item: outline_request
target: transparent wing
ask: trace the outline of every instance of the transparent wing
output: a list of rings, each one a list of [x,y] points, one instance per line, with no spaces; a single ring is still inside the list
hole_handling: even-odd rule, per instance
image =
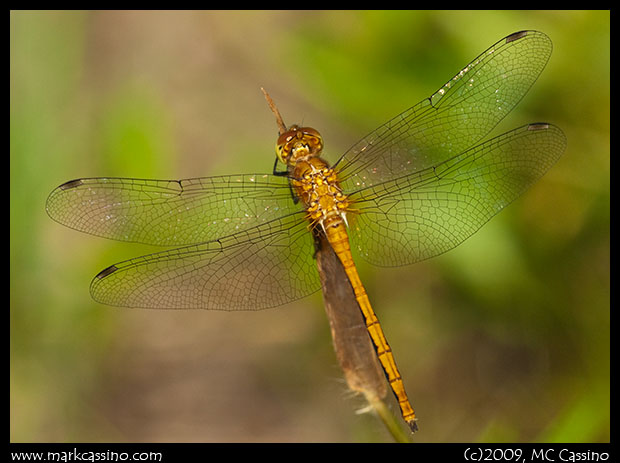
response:
[[[119,178],[88,178],[70,181],[56,188],[48,197],[46,209],[51,218],[66,226],[90,234],[117,240],[164,246],[180,246],[209,241],[238,231],[247,229],[301,209],[301,205],[294,204],[287,178],[266,174],[249,174],[176,180],[154,180]]]
[[[302,213],[295,213],[213,241],[152,254],[122,262],[109,267],[98,274],[91,283],[91,295],[97,301],[108,305],[142,308],[244,310],[257,310],[281,305],[306,296],[321,288],[314,258],[314,239]]]
[[[454,157],[418,172],[410,173],[383,183],[358,190],[350,195],[352,213],[349,217],[351,242],[370,263],[383,266],[394,266],[410,264],[440,254],[455,247],[477,231],[480,227],[533,184],[557,161],[564,151],[566,144],[565,136],[559,128],[545,123],[526,125],[489,140]]]
[[[504,38],[482,53],[431,96],[389,121],[361,140],[344,154],[337,163],[342,185],[346,192],[386,181],[409,172],[420,171],[454,156],[475,145],[497,125],[515,106],[527,92],[543,70],[552,52],[552,43],[545,34],[535,31],[521,31]]]

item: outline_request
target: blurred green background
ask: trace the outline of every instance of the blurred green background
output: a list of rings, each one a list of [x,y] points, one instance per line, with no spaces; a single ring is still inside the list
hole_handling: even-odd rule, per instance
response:
[[[21,12],[10,13],[11,354],[11,442],[150,441],[391,441],[374,416],[356,413],[365,403],[347,391],[333,351],[320,293],[283,308],[252,313],[127,310],[98,305],[89,298],[90,278],[107,265],[154,250],[146,247],[103,240],[62,227],[45,215],[45,199],[54,187],[73,178],[95,176],[171,178],[272,171],[276,127],[259,87],[267,88],[288,123],[302,122],[323,132],[328,160],[333,160],[366,133],[432,93],[489,45],[522,28],[542,30],[553,39],[554,51],[547,68],[522,102],[494,131],[495,135],[528,122],[549,121],[564,129],[569,146],[557,165],[535,186],[456,250],[410,267],[380,270],[360,262],[360,271],[395,355],[420,423],[417,442],[480,441],[588,442],[609,440],[610,396],[609,212],[610,16],[608,11],[342,12]]]

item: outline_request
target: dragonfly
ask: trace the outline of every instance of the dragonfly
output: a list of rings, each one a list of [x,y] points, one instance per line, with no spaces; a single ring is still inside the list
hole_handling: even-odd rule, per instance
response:
[[[52,191],[45,206],[50,218],[72,229],[110,239],[167,247],[161,251],[110,265],[95,276],[89,288],[93,299],[101,303],[121,307],[159,309],[259,310],[287,304],[316,292],[321,286],[315,259],[317,237],[325,238],[340,260],[350,282],[377,355],[404,419],[413,432],[417,429],[417,417],[407,395],[392,352],[357,271],[353,253],[378,266],[409,265],[443,253],[462,243],[545,174],[564,152],[567,140],[559,127],[547,122],[530,123],[489,139],[489,132],[518,104],[542,72],[552,54],[552,41],[542,32],[529,30],[512,33],[489,47],[432,94],[363,137],[330,165],[322,156],[324,141],[317,129],[297,125],[285,126],[280,115],[275,164],[272,173],[215,176],[177,180],[158,180],[108,177],[72,179]]]

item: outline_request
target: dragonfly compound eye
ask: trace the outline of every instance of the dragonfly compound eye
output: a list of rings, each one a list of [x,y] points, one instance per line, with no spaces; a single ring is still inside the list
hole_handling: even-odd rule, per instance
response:
[[[319,156],[323,148],[323,139],[318,131],[310,127],[303,127],[298,130],[302,132],[304,141],[308,145],[310,152],[313,156]]]
[[[282,163],[287,164],[289,157],[295,141],[297,137],[298,126],[292,125],[288,130],[280,135],[277,140],[276,145],[276,154],[278,158]]]

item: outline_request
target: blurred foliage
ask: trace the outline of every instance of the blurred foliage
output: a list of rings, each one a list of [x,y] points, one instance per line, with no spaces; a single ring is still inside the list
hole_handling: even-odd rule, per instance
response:
[[[416,441],[609,441],[610,408],[609,214],[610,18],[609,11],[574,11],[150,12],[10,12],[10,213],[11,441],[380,441],[388,439],[372,416],[353,414],[363,403],[347,395],[337,368],[319,295],[290,305],[296,308],[242,314],[119,310],[95,304],[88,296],[89,279],[106,265],[153,249],[95,239],[61,227],[45,216],[45,196],[60,183],[77,177],[100,176],[175,178],[271,170],[276,127],[258,88],[267,87],[288,123],[303,122],[322,131],[331,160],[369,131],[429,95],[493,42],[520,29],[539,29],[551,37],[555,50],[545,71],[522,102],[495,130],[495,135],[528,122],[549,121],[561,127],[569,139],[565,156],[539,183],[456,250],[429,261],[400,269],[376,269],[359,262],[362,276],[384,326],[421,423]]]

